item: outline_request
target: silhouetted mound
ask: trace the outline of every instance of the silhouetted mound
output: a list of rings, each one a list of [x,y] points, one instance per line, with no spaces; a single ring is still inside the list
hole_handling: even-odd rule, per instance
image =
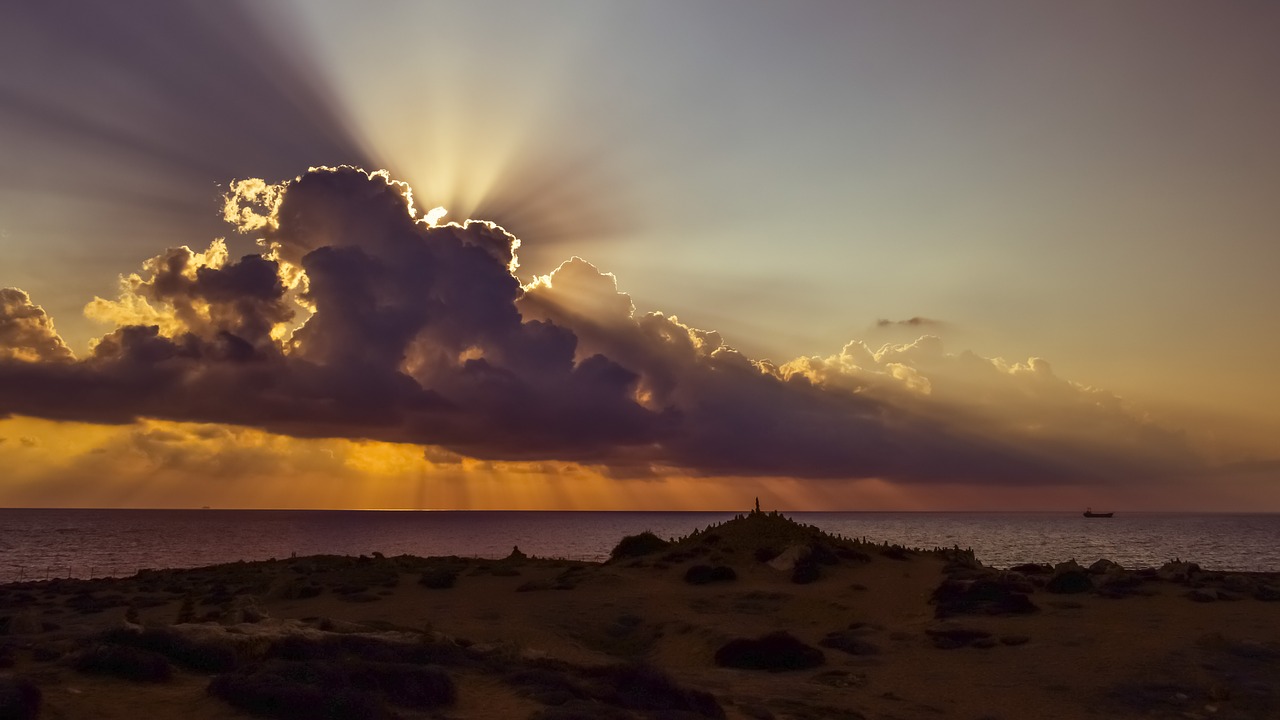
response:
[[[234,646],[227,642],[192,639],[170,629],[153,628],[140,631],[122,628],[107,631],[97,636],[97,640],[104,644],[131,647],[160,654],[180,666],[202,672],[224,672],[234,669],[239,662]]]
[[[388,642],[375,638],[353,634],[334,634],[318,639],[312,639],[297,635],[287,636],[273,643],[267,651],[267,657],[280,660],[341,663],[349,661],[443,665],[457,667],[469,667],[477,664],[477,658],[461,646],[447,642],[429,643],[425,642],[413,643]]]
[[[330,661],[276,661],[262,663],[238,672],[217,677],[209,684],[208,691],[232,705],[252,713],[286,720],[312,718],[385,718],[396,717],[387,707],[388,703],[407,708],[428,709],[452,704],[456,701],[457,691],[452,679],[440,668],[402,663],[388,663],[362,660]]]
[[[42,695],[38,687],[28,678],[21,676],[2,676],[0,680],[0,720],[35,720],[40,714]]]
[[[75,661],[75,668],[84,673],[103,674],[141,682],[165,682],[172,678],[173,672],[172,666],[166,657],[156,652],[122,645],[98,645],[83,652]]]
[[[670,542],[661,538],[648,530],[636,535],[624,536],[612,550],[610,556],[611,561],[645,556],[664,550],[671,546]]]
[[[423,572],[418,583],[430,589],[448,589],[453,587],[459,574],[459,569],[451,567],[440,567],[427,570]]]
[[[720,582],[729,582],[737,579],[737,573],[732,567],[722,566],[694,565],[687,569],[684,578],[685,582],[696,585],[701,585]]]
[[[774,671],[798,670],[820,666],[826,661],[822,651],[806,644],[783,630],[754,639],[739,638],[730,641],[716,651],[714,659],[717,666]]]
[[[791,577],[791,581],[796,584],[809,584],[815,582],[821,578],[821,570],[816,564],[808,563],[797,563],[793,568]]]
[[[1077,594],[1091,591],[1095,588],[1087,572],[1075,570],[1067,570],[1056,575],[1047,582],[1045,588],[1048,592],[1058,594]]]
[[[724,710],[710,693],[681,687],[667,675],[658,669],[643,664],[628,664],[587,668],[577,668],[554,661],[541,661],[508,675],[505,682],[519,689],[522,695],[550,707],[532,717],[548,720],[565,720],[571,718],[635,718],[628,710],[635,710],[650,716],[664,718],[725,718]]]
[[[943,618],[959,615],[1010,615],[1034,613],[1039,609],[1026,594],[1017,590],[1012,584],[993,579],[965,580],[946,579],[931,594],[930,603],[935,605],[935,617]]]
[[[621,707],[649,712],[661,712],[663,717],[679,717],[675,713],[712,718],[725,718],[725,712],[710,693],[684,688],[663,672],[650,666],[634,664],[589,668],[584,671],[585,677],[592,682],[598,699]]]

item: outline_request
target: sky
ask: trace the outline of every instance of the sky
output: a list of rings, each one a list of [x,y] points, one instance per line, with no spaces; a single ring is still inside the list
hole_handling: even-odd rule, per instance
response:
[[[730,509],[761,503],[786,509],[1063,509],[1280,511],[1280,333],[1280,196],[1280,10],[1271,2],[794,2],[463,2],[51,2],[0,7],[0,469],[0,507],[154,507]]]

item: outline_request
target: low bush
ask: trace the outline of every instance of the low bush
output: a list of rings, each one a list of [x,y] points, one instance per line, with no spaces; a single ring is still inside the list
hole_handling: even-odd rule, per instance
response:
[[[229,674],[215,677],[208,687],[208,692],[235,707],[256,715],[284,720],[344,720],[358,718],[374,720],[387,717],[387,710],[375,695],[368,692],[343,688],[329,688],[290,681],[268,674]]]
[[[685,582],[696,585],[701,585],[719,582],[730,582],[737,579],[736,571],[732,567],[724,566],[695,565],[687,569],[684,578]]]
[[[223,672],[236,668],[239,658],[232,643],[209,640],[197,640],[170,629],[152,628],[139,632],[125,628],[105,631],[97,637],[98,641],[105,644],[137,648],[157,653],[185,668],[203,672]]]
[[[716,651],[714,659],[717,666],[772,671],[781,671],[805,669],[822,665],[826,661],[822,651],[804,643],[785,631],[779,631],[755,639],[739,638],[730,641]]]
[[[84,673],[103,674],[141,682],[164,682],[170,680],[173,674],[172,666],[166,657],[156,652],[122,645],[98,645],[83,652],[76,661],[75,668]]]
[[[329,661],[285,661],[275,660],[215,678],[208,691],[235,706],[254,713],[287,720],[295,718],[370,718],[394,717],[386,708],[387,703],[414,709],[430,709],[454,703],[458,693],[451,677],[438,667],[402,663],[359,660]]]
[[[0,676],[0,719],[7,720],[34,720],[39,717],[42,701],[42,694],[39,688],[29,679],[24,676]]]
[[[419,583],[429,589],[447,589],[451,588],[455,585],[459,572],[456,568],[446,567],[439,567],[426,570],[422,573]]]
[[[710,718],[725,718],[725,712],[711,693],[684,688],[663,672],[651,666],[639,664],[625,664],[590,668],[585,671],[586,678],[595,681],[597,699],[615,705],[630,709],[660,713],[665,717],[675,713],[687,713]]]
[[[796,584],[809,584],[815,582],[821,578],[821,570],[818,564],[810,560],[806,560],[795,564],[792,570],[791,581]]]

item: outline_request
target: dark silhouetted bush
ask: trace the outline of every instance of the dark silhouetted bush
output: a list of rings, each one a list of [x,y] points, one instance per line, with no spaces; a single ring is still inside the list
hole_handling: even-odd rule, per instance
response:
[[[725,718],[724,711],[711,693],[681,687],[665,673],[650,666],[638,664],[627,664],[592,668],[585,670],[586,678],[595,681],[595,697],[604,702],[630,709],[662,713],[664,717],[671,713],[690,713],[707,718]]]
[[[464,648],[451,643],[395,643],[358,635],[329,635],[320,639],[311,639],[296,635],[284,637],[272,644],[267,653],[267,657],[284,660],[345,662],[351,660],[360,660],[393,663],[427,664],[453,666],[470,666],[476,664],[476,659]]]
[[[81,672],[110,675],[130,680],[145,682],[165,682],[172,678],[173,669],[168,659],[159,653],[138,648],[121,645],[98,645],[83,652],[75,663],[75,668]]]
[[[724,566],[695,565],[687,569],[684,578],[685,582],[696,585],[701,585],[719,582],[729,582],[737,579],[736,571],[732,567]]]
[[[738,638],[730,641],[716,651],[714,659],[717,666],[774,671],[807,669],[821,665],[826,661],[822,651],[806,644],[783,630],[755,639]]]
[[[454,587],[459,573],[458,569],[449,567],[438,567],[429,569],[423,572],[419,581],[420,584],[430,589],[448,589]]]
[[[815,542],[810,545],[810,552],[806,559],[811,562],[830,566],[839,564],[840,558],[832,548],[825,543]]]
[[[821,570],[818,564],[810,559],[795,563],[792,572],[791,581],[796,584],[807,584],[815,582],[821,578]]]
[[[208,692],[235,707],[256,715],[285,720],[347,720],[353,718],[376,720],[387,717],[387,710],[373,693],[345,688],[328,688],[284,680],[273,675],[255,674],[230,674],[215,677],[208,687]]]
[[[930,602],[935,604],[935,617],[943,618],[959,615],[1008,615],[1033,613],[1039,610],[1027,595],[1017,590],[1009,583],[986,579],[967,581],[946,579],[932,593]]]
[[[441,668],[419,665],[358,660],[330,661],[277,661],[266,662],[239,672],[218,677],[209,685],[209,692],[242,709],[276,718],[379,718],[392,716],[385,708],[386,703],[417,709],[428,709],[455,703],[457,696],[456,685]]]
[[[639,557],[655,553],[670,547],[671,543],[648,531],[635,535],[624,536],[612,550],[610,556],[611,560]]]
[[[42,699],[42,694],[39,688],[28,678],[21,676],[5,676],[0,678],[0,720],[34,720],[39,716]]]
[[[764,546],[766,547],[759,547],[754,551],[753,556],[757,562],[766,563],[771,561],[778,557],[782,552],[773,547]]]
[[[437,667],[400,663],[386,663],[364,662],[348,666],[356,684],[362,687],[374,687],[391,703],[399,706],[424,709],[454,704],[457,698],[457,689],[451,677],[443,670]]]
[[[106,631],[96,638],[102,643],[136,648],[160,654],[177,664],[188,669],[205,672],[223,672],[235,669],[239,659],[232,643],[209,640],[195,640],[171,629],[151,628],[140,632],[124,628]]]

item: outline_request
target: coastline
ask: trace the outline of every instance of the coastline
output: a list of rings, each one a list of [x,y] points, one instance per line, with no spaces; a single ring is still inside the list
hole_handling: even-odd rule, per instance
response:
[[[288,662],[354,663],[384,647],[412,648],[453,683],[452,701],[407,707],[395,693],[370,696],[386,717],[532,717],[923,718],[1262,717],[1280,706],[1280,601],[1280,572],[1218,572],[1182,562],[1136,571],[1103,563],[994,569],[960,549],[917,550],[833,536],[775,513],[752,513],[693,532],[669,547],[657,543],[602,563],[534,558],[515,552],[501,560],[456,557],[312,556],[139,573],[125,578],[37,581],[0,586],[0,645],[15,677],[29,678],[41,694],[46,718],[111,718],[178,712],[192,718],[245,717],[231,702],[206,692],[215,677],[246,678]],[[199,669],[155,648],[133,648],[173,667],[167,682],[126,681],[84,659],[162,635],[212,647],[233,660],[218,670]],[[636,675],[611,676],[603,668],[640,663],[658,676],[667,707],[646,707],[614,685],[638,682]],[[763,655],[797,665],[774,671],[725,664],[726,646],[786,632]],[[303,643],[315,657],[297,660],[280,648]],[[332,649],[355,640],[369,644],[359,654]]]

